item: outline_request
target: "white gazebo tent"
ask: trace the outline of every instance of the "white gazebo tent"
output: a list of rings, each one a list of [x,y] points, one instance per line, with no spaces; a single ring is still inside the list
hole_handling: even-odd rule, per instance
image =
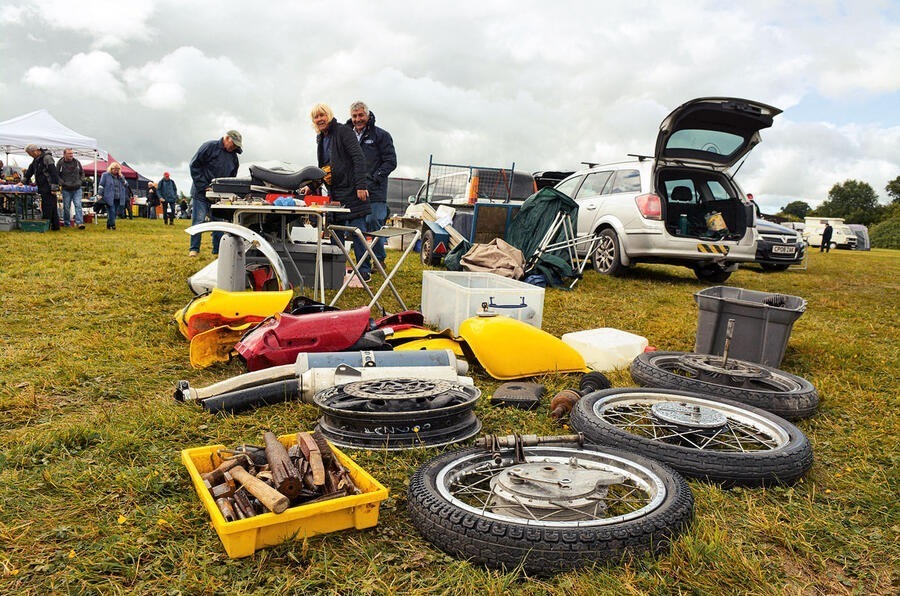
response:
[[[100,150],[96,139],[85,136],[70,129],[60,123],[45,108],[24,115],[0,122],[0,147],[6,155],[6,163],[10,153],[19,154],[24,153],[24,147],[32,143],[57,153],[61,158],[61,151],[66,148],[72,148],[76,156],[81,159],[91,159],[96,163],[97,159],[107,159],[107,151]],[[97,182],[95,178],[95,194]]]

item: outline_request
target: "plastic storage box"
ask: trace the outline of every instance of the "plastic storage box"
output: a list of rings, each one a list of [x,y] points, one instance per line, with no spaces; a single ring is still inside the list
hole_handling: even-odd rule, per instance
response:
[[[222,462],[217,453],[226,446],[216,445],[182,450],[182,461],[187,468],[196,491],[211,518],[212,523],[230,558],[239,558],[251,555],[258,549],[279,544],[291,540],[301,540],[307,537],[351,528],[362,529],[375,526],[378,521],[380,503],[388,497],[388,490],[337,448],[332,448],[341,463],[349,472],[355,484],[362,492],[358,494],[289,508],[280,514],[268,512],[251,518],[230,522],[226,522],[202,480],[201,474],[211,471]],[[296,435],[285,435],[278,438],[288,448],[296,443]]]
[[[0,215],[0,231],[9,231],[13,230],[16,226],[16,219],[14,216],[4,215]]]
[[[460,323],[483,310],[482,305],[487,305],[488,311],[513,318],[541,329],[544,295],[545,289],[491,273],[477,272],[423,271],[422,292],[422,311],[425,321],[441,329],[450,328],[454,334],[458,334]]]
[[[797,296],[762,292],[724,286],[715,286],[696,292],[694,296],[699,308],[698,325],[694,352],[708,354],[723,355],[728,321],[733,318],[735,322],[728,357],[779,368],[784,355],[793,324],[806,310],[807,301]]]
[[[284,245],[277,243],[272,244],[283,261],[290,281],[295,287],[303,287],[313,288],[315,280],[315,265],[316,243],[295,243],[291,242]],[[341,287],[346,270],[346,258],[338,246],[323,241],[322,248],[322,260],[324,283],[326,289],[336,289]],[[267,264],[268,260],[257,251],[252,249],[247,251],[246,262],[250,264]],[[292,258],[303,279],[298,278],[296,270],[285,259]]]
[[[29,232],[45,232],[49,230],[49,221],[45,220],[21,220],[20,222],[21,230]]]
[[[638,335],[612,328],[600,328],[569,333],[562,335],[562,341],[578,351],[582,356],[589,367],[597,371],[608,371],[628,367],[634,358],[643,352],[648,345],[648,339]]]

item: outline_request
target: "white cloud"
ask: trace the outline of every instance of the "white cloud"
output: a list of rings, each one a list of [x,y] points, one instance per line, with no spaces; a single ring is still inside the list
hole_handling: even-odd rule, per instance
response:
[[[86,54],[82,53],[76,54],[65,64],[55,63],[48,67],[37,66],[27,69],[22,81],[28,85],[61,97],[70,96],[89,97],[106,101],[119,102],[126,100],[125,90],[120,78],[120,63],[107,52],[95,51]]]
[[[80,0],[76,3],[69,0],[42,0],[33,2],[30,10],[32,19],[40,18],[53,29],[71,31],[90,36],[92,40],[91,47],[95,49],[119,47],[132,42],[148,39],[153,32],[148,29],[147,21],[153,13],[155,3],[151,0],[131,0],[121,3],[114,3],[104,0]],[[47,35],[48,40],[52,40],[52,35]]]

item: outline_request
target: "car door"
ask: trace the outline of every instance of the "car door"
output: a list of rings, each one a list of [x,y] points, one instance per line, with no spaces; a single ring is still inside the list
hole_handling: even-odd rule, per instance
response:
[[[578,214],[577,231],[579,235],[586,235],[592,233],[602,204],[605,200],[604,191],[612,177],[613,171],[607,171],[590,172],[585,175],[584,180],[573,197],[579,206]]]

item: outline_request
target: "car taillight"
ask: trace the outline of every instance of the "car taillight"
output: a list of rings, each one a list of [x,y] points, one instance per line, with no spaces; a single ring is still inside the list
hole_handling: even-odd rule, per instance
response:
[[[645,218],[650,219],[661,220],[661,201],[658,195],[654,194],[645,194],[635,198],[636,203],[641,215]]]

